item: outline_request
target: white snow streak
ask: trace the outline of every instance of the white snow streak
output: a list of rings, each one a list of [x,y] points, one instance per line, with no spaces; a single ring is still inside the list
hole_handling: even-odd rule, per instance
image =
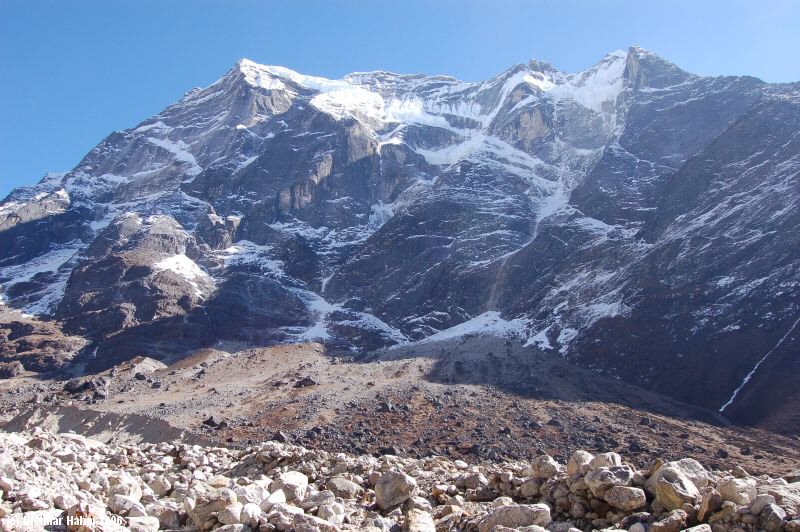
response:
[[[721,413],[729,406],[733,403],[738,394],[751,379],[762,363],[766,361],[769,356],[782,345],[786,338],[790,335],[800,322],[800,318],[798,318],[787,332],[767,354],[762,357],[750,372],[746,376],[741,384],[733,393],[729,400],[717,410]]]

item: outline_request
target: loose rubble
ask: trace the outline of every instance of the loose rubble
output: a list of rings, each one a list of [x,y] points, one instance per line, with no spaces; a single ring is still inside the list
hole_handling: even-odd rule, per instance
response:
[[[272,441],[243,449],[165,443],[134,445],[105,444],[74,434],[54,434],[38,429],[25,433],[0,433],[0,529],[7,531],[65,530],[72,531],[218,530],[224,532],[273,531],[336,531],[340,530],[430,532],[453,531],[500,532],[510,530],[565,532],[600,530],[626,530],[644,532],[800,531],[800,480],[750,475],[740,467],[730,471],[709,471],[693,459],[654,463],[646,470],[636,469],[615,452],[595,455],[578,450],[565,465],[545,454],[529,462],[470,464],[438,457],[420,459],[333,453]]]

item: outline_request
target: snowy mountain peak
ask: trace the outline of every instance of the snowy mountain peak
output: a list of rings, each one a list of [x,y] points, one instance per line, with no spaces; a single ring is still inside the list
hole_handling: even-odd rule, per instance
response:
[[[259,344],[323,339],[341,348],[369,348],[475,331],[520,335],[531,345],[556,350],[628,379],[652,378],[649,367],[671,371],[685,360],[703,371],[710,346],[756,345],[766,354],[783,336],[797,313],[757,294],[783,292],[788,306],[797,299],[796,229],[797,195],[788,193],[798,172],[796,134],[800,120],[791,87],[764,84],[751,78],[718,79],[695,76],[637,46],[612,52],[582,72],[567,73],[539,60],[514,66],[485,81],[467,82],[444,76],[361,71],[333,80],[242,59],[217,82],[195,91],[131,129],[110,134],[62,179],[56,176],[13,194],[0,206],[0,292],[5,305],[33,314],[54,317],[69,331],[98,343],[97,363],[152,350],[152,337],[183,338],[200,348],[223,338]],[[751,353],[736,353],[740,362],[714,385],[722,392],[705,401],[723,405],[756,362]],[[656,352],[643,354],[630,332],[639,329],[658,340]],[[675,396],[693,400],[691,382]],[[748,396],[744,389],[725,413]]]

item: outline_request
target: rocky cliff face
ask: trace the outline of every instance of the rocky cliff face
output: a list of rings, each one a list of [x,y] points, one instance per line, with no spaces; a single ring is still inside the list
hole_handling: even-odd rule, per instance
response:
[[[511,335],[592,368],[750,422],[769,420],[773,429],[798,430],[797,420],[781,414],[784,400],[797,401],[800,302],[800,182],[800,93],[797,85],[771,85],[749,77],[701,77],[689,73],[641,48],[609,54],[585,73],[565,74],[538,60],[515,67],[488,81],[467,84],[451,78],[372,72],[330,81],[242,60],[214,85],[188,92],[181,100],[133,129],[111,134],[66,175],[50,175],[36,186],[14,191],[0,206],[0,277],[5,305],[61,323],[64,333],[88,338],[91,365],[102,368],[132,356],[178,354],[227,339],[261,345],[320,339],[336,349],[375,349],[397,344],[471,333]]]

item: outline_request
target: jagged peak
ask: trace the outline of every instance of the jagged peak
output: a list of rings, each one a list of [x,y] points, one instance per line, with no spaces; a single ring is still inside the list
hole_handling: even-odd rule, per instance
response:
[[[683,70],[673,63],[664,59],[655,53],[640,46],[634,45],[628,49],[625,77],[628,84],[635,90],[646,88],[658,89],[681,83],[694,76]]]

